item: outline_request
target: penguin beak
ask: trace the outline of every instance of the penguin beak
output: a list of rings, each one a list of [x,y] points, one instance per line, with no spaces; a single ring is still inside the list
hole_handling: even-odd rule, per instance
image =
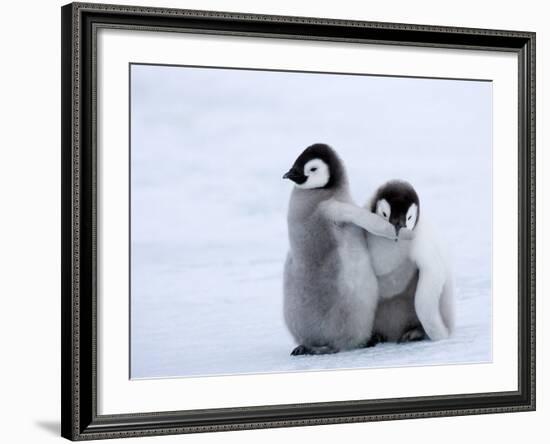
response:
[[[284,174],[282,178],[291,180],[296,183],[300,184],[304,183],[307,178],[305,175],[304,175],[294,167]]]
[[[394,226],[396,233],[396,242],[399,235],[399,233],[401,229],[406,227],[406,222],[403,217],[398,219],[393,221],[391,221]]]
[[[396,237],[395,242],[397,242],[399,237],[399,232],[401,228],[399,225],[395,225]]]

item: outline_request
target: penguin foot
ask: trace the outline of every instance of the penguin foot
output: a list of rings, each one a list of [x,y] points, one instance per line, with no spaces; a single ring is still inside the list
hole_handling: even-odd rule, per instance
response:
[[[422,326],[418,326],[410,329],[404,332],[397,342],[400,343],[418,341],[423,340],[427,338],[427,336]]]
[[[373,347],[380,343],[383,343],[387,341],[387,338],[381,334],[377,333],[374,333],[365,345],[366,349],[367,348]]]
[[[311,346],[299,345],[291,352],[291,356],[308,355],[315,355],[330,354],[337,353],[338,350],[330,346]]]

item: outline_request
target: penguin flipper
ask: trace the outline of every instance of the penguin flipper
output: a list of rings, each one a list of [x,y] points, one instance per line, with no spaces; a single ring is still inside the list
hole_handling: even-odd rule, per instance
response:
[[[434,341],[449,338],[450,330],[444,319],[440,309],[440,300],[444,290],[451,285],[448,281],[449,275],[446,259],[440,250],[439,246],[426,230],[426,226],[417,226],[417,233],[412,245],[411,258],[417,265],[419,272],[419,276],[414,301],[416,314],[428,337]]]
[[[393,225],[379,216],[363,208],[357,206],[351,203],[338,201],[334,200],[330,200],[323,204],[323,210],[327,218],[336,223],[350,223],[360,227],[373,234],[393,240],[397,239],[395,229]]]

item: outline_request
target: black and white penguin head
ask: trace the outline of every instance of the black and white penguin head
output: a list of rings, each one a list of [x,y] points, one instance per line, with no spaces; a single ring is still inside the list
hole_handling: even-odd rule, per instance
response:
[[[393,180],[381,186],[377,191],[371,203],[371,210],[395,226],[397,234],[401,228],[407,228],[412,230],[416,227],[419,217],[419,199],[415,190],[412,185],[405,181]]]
[[[295,161],[292,167],[288,172],[284,174],[283,179],[289,179],[296,183],[296,187],[303,189],[326,189],[336,187],[340,185],[344,179],[344,170],[342,162],[334,150],[329,145],[317,143],[306,148]]]

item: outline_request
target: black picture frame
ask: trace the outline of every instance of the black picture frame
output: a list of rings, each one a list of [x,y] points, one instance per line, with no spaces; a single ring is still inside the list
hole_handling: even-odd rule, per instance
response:
[[[62,329],[62,436],[72,440],[111,438],[276,427],[525,411],[535,410],[535,33],[529,32],[460,28],[313,18],[260,15],[96,4],[73,3],[62,7],[61,60],[62,110],[62,276]],[[517,54],[519,70],[519,132],[518,147],[519,169],[518,197],[519,230],[517,234],[519,248],[518,289],[518,391],[441,396],[232,408],[108,415],[97,415],[96,342],[96,219],[97,215],[96,162],[95,38],[98,27],[195,32],[281,38],[304,39],[511,52]]]

